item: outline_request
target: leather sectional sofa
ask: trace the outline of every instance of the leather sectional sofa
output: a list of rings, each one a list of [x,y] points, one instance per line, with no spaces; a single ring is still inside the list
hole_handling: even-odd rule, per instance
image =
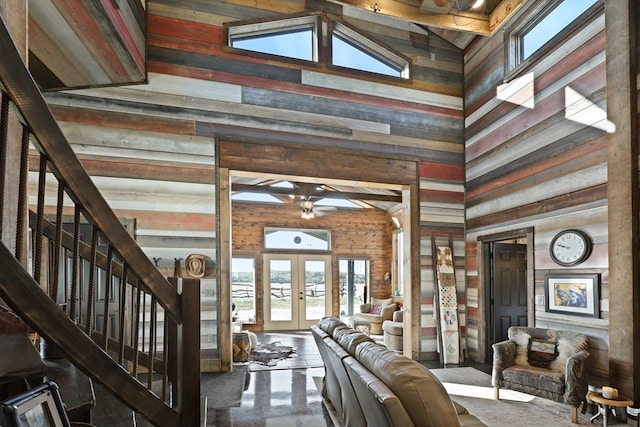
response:
[[[486,426],[481,421],[467,412],[465,408],[453,402],[440,381],[425,367],[419,363],[376,343],[368,336],[346,325],[335,317],[326,317],[310,329],[326,366],[322,392],[323,398],[336,425],[353,427],[376,426],[416,426],[425,427]]]

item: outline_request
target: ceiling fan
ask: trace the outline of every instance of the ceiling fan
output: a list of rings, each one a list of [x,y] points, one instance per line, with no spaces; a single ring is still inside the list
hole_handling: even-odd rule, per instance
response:
[[[315,206],[313,202],[308,198],[303,200],[300,204],[301,208],[301,218],[306,219],[313,219],[313,218],[325,215],[330,212],[334,212],[338,209],[334,206]]]

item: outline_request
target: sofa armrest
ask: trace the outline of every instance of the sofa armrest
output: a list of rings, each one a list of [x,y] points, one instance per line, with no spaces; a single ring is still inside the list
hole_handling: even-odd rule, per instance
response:
[[[369,303],[364,303],[366,304],[361,304],[359,308],[360,311],[358,312],[363,313],[369,313],[371,308],[371,304]]]
[[[403,312],[402,310],[398,310],[393,312],[392,321],[397,322],[403,322]]]
[[[588,390],[587,363],[590,353],[586,350],[581,350],[567,359],[565,374],[565,379],[566,385],[564,398],[566,403],[574,407],[579,407],[581,403],[585,400]]]
[[[492,344],[493,354],[492,383],[492,387],[500,387],[504,385],[503,370],[513,365],[515,360],[516,348],[516,343],[512,341],[508,340]]]

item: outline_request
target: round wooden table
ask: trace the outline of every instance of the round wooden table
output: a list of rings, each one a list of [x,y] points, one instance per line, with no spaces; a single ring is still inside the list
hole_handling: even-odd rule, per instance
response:
[[[587,395],[587,399],[597,404],[599,409],[597,414],[590,418],[591,423],[601,415],[603,416],[603,426],[606,427],[608,424],[608,415],[612,407],[625,407],[633,405],[633,401],[624,396],[619,395],[617,399],[608,399],[602,396],[601,392],[590,391]]]

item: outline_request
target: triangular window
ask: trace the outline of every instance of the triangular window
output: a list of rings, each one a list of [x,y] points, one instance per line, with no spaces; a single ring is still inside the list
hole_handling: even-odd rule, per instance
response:
[[[409,60],[385,47],[375,42],[351,28],[343,24],[335,22],[331,35],[331,65],[396,77],[409,78]]]

